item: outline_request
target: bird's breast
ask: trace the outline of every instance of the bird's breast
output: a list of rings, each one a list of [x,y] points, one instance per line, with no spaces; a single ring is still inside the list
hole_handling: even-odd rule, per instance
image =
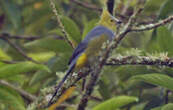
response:
[[[77,59],[75,67],[76,69],[80,69],[85,66],[89,64],[90,66],[90,63],[94,62],[97,58],[104,42],[108,40],[108,37],[104,34],[100,36],[94,38],[90,41],[89,42],[86,49],[85,50]]]
[[[93,38],[88,44],[88,46],[85,51],[86,55],[89,57],[98,56],[104,42],[106,42],[108,39],[108,37],[104,34],[98,37]]]

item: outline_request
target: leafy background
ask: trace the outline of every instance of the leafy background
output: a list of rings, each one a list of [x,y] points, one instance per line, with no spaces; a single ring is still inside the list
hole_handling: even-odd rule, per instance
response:
[[[31,109],[30,105],[34,100],[29,100],[21,94],[18,90],[3,83],[5,81],[17,88],[18,88],[34,96],[39,97],[42,92],[42,90],[53,85],[62,78],[68,68],[67,63],[70,56],[73,50],[69,44],[65,42],[63,35],[57,23],[55,15],[54,15],[50,6],[49,0],[41,1],[43,0],[0,0],[0,34],[1,32],[0,39],[0,110],[22,110]],[[173,69],[171,68],[155,66],[142,66],[127,65],[123,66],[109,66],[105,67],[98,82],[93,96],[100,100],[91,99],[87,109],[100,110],[104,109],[111,110],[173,110],[173,97],[172,93],[173,87],[172,88],[173,80],[172,76]],[[117,50],[113,52],[112,56],[125,55],[148,55],[151,57],[163,56],[173,57],[173,23],[169,23],[169,24],[150,31],[129,34],[123,41]],[[76,45],[84,38],[88,31],[92,29],[96,24],[100,15],[99,11],[91,9],[78,5],[74,1],[76,0],[55,0],[55,3],[65,28],[74,44]],[[149,0],[146,4],[144,11],[138,18],[137,21],[142,24],[157,21],[165,18],[172,14],[173,14],[173,0]],[[131,0],[130,3],[125,0],[116,0],[115,13],[116,16],[125,21],[127,20],[119,16],[125,6],[129,5],[128,10],[125,14],[126,17],[130,16],[136,4],[136,0]],[[10,41],[21,48],[27,56],[40,63],[36,63],[29,61],[2,38],[1,39],[2,33],[6,33],[11,35]],[[60,109],[74,110],[79,101],[79,94],[81,91],[81,84],[79,84],[73,95],[77,97],[64,103],[75,106],[69,106]],[[81,2],[86,2],[101,8],[102,6],[102,0],[81,0]],[[39,38],[32,40],[18,39],[12,38],[15,36],[21,36],[27,38],[33,36]]]

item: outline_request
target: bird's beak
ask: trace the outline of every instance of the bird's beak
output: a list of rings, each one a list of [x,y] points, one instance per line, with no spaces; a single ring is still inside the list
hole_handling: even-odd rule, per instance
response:
[[[113,16],[112,15],[112,19],[118,24],[121,24],[122,22],[122,21],[118,19]]]

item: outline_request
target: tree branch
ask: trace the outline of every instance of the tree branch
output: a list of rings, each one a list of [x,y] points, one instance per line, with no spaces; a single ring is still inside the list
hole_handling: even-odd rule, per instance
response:
[[[75,46],[72,41],[71,41],[69,36],[67,32],[65,30],[63,23],[62,23],[60,18],[59,17],[56,7],[53,1],[54,0],[49,0],[50,2],[50,3],[52,10],[56,17],[57,21],[57,22],[59,25],[63,34],[64,34],[64,37],[68,44],[69,43],[74,50]]]
[[[112,58],[108,59],[107,63],[105,65],[111,66],[120,65],[151,65],[162,66],[173,67],[173,59],[171,58],[167,58],[169,57],[162,59],[158,57],[159,58],[154,58],[147,56],[125,56],[120,58],[115,57],[117,58]]]
[[[173,21],[173,16],[169,16],[168,18],[164,19],[152,24],[142,25],[144,26],[135,27],[129,30],[132,31],[137,32],[150,30],[153,29],[157,28],[158,27],[166,24]]]
[[[26,55],[24,51],[18,46],[7,38],[5,37],[0,37],[2,39],[5,41],[19,53],[26,59],[35,63],[40,63],[34,60],[30,57]]]
[[[36,37],[32,36],[28,37],[25,37],[14,35],[13,36],[7,33],[2,33],[1,35],[0,33],[0,38],[1,38],[5,37],[11,39],[16,39],[27,40],[31,41],[36,40],[41,38],[43,37]]]
[[[79,5],[80,6],[82,6],[86,8],[91,9],[95,11],[101,12],[102,10],[103,9],[99,8],[96,6],[95,5],[84,2],[82,2],[78,0],[70,0],[70,1]]]
[[[15,61],[3,60],[0,59],[0,62],[2,62],[6,64],[15,64],[19,62],[20,61]]]
[[[4,80],[0,80],[0,84],[3,85],[4,85],[13,89],[23,96],[28,100],[32,102],[32,100],[33,102],[36,98],[37,97],[23,90],[22,89],[15,86],[11,84]]]
[[[10,39],[14,39],[25,40],[31,41],[41,39],[46,37],[35,36],[31,36],[27,37],[16,35],[11,35],[8,33],[1,33],[0,36],[0,38],[4,38],[5,37]],[[55,36],[52,38],[63,40],[64,38],[60,36]]]

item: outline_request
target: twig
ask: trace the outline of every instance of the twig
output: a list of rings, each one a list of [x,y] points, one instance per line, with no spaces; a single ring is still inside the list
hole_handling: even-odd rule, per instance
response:
[[[39,64],[40,63],[34,60],[30,57],[26,55],[24,51],[14,43],[7,38],[6,37],[2,37],[4,38],[0,38],[3,39],[5,41],[18,52],[26,59],[35,63]]]
[[[15,64],[19,62],[20,61],[14,61],[2,60],[0,58],[0,62],[2,62],[8,64]]]
[[[171,58],[167,58],[163,59],[159,58],[151,58],[147,56],[124,56],[126,57],[116,58],[112,58],[108,59],[107,63],[105,64],[110,66],[121,65],[151,65],[162,66],[173,67],[173,59]]]
[[[130,3],[131,1],[132,3],[132,0],[128,0],[126,4],[123,8],[121,12],[122,15],[126,15],[126,13],[128,10]]]
[[[82,6],[86,8],[91,9],[94,11],[96,11],[101,12],[102,10],[103,9],[99,8],[95,5],[84,2],[82,2],[78,0],[70,0],[70,1],[79,5],[80,6]]]
[[[157,28],[158,27],[166,24],[172,21],[173,21],[173,16],[169,16],[168,18],[162,20],[152,24],[142,25],[144,26],[135,27],[129,30],[132,31],[137,32],[150,30],[153,29]]]
[[[11,35],[8,33],[2,33],[1,35],[0,33],[0,38],[7,37],[5,38],[13,39],[26,40],[30,41],[37,40],[42,38],[46,38],[45,37],[35,36],[31,36],[27,37],[16,35]],[[63,37],[59,36],[54,36],[53,38],[59,39],[63,39]]]
[[[76,110],[85,110],[86,105],[87,107],[88,100],[90,96],[93,91],[95,85],[98,78],[99,74],[101,71],[102,66],[100,64],[99,66],[100,67],[98,70],[98,66],[96,69],[93,69],[91,73],[89,74],[91,74],[89,82],[86,87],[85,93],[82,97],[78,106],[78,109]]]
[[[68,108],[66,107],[76,108],[76,105],[72,104],[64,103],[65,104],[62,104],[56,109],[60,108],[58,109],[63,108]]]
[[[4,85],[13,89],[23,96],[28,100],[30,101],[34,101],[36,98],[37,97],[23,90],[22,89],[15,86],[11,84],[4,80],[0,80],[0,84],[3,85]]]
[[[2,33],[1,35],[0,33],[0,38],[6,37],[7,38],[12,39],[16,39],[29,40],[31,41],[36,40],[41,38],[43,37],[35,37],[31,36],[29,37],[25,37],[14,35],[13,36],[7,33]]]
[[[56,17],[57,21],[57,22],[59,25],[63,34],[64,34],[64,37],[68,44],[69,43],[74,50],[75,46],[72,41],[71,41],[69,36],[67,32],[65,30],[64,26],[61,21],[61,19],[60,19],[55,5],[53,1],[54,0],[49,0],[50,2],[50,3],[52,10]]]
[[[95,101],[99,102],[103,101],[103,99],[99,97],[95,96],[90,96],[91,101],[92,100],[96,100]]]

